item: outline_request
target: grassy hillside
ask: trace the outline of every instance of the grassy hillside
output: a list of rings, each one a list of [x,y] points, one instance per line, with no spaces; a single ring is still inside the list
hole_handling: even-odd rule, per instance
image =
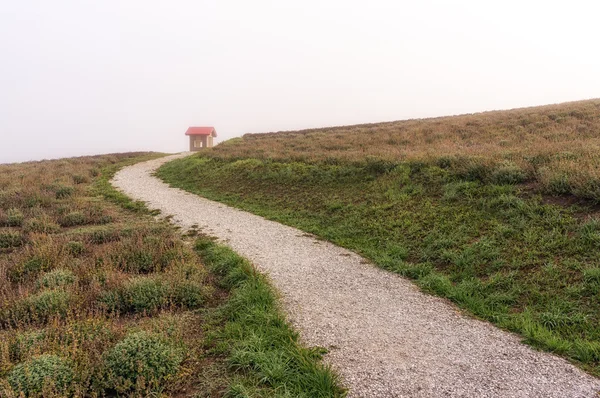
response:
[[[543,192],[553,194],[569,194],[600,201],[600,99],[507,111],[498,111],[467,115],[296,131],[262,134],[247,134],[241,138],[230,140],[218,146],[208,155],[223,159],[236,159],[253,158],[328,164],[351,162],[385,167],[402,162],[423,162],[437,165],[462,177],[490,182],[528,182]]]
[[[270,286],[247,261],[204,237],[183,236],[168,223],[155,220],[143,204],[134,202],[112,188],[109,181],[114,172],[124,165],[159,156],[155,154],[121,154],[6,165],[0,165],[0,396],[5,397],[183,396],[190,397],[243,396],[341,396],[344,392],[337,386],[335,376],[319,362],[320,352],[299,347],[296,334],[287,325]]]
[[[446,297],[477,316],[523,335],[526,343],[567,357],[592,373],[600,376],[600,236],[599,189],[600,99],[552,106],[462,116],[292,132],[247,135],[224,143],[211,150],[164,165],[157,174],[175,186],[236,206],[299,228],[361,253],[383,268],[412,278],[426,291]]]

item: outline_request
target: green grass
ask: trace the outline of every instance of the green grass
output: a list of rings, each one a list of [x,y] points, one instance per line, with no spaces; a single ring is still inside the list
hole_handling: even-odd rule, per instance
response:
[[[370,158],[363,162],[300,162],[263,159],[219,159],[214,153],[207,156],[197,155],[167,163],[158,170],[158,176],[172,185],[255,213],[314,234],[359,253],[383,268],[413,279],[424,290],[447,298],[478,317],[520,334],[531,345],[566,357],[596,375],[600,374],[600,219],[593,205],[582,202],[575,206],[564,207],[548,203],[547,199],[518,184],[522,178],[518,170],[507,165],[504,169],[450,168],[443,160],[394,162]]]
[[[217,350],[221,350],[227,357],[227,363],[237,376],[229,386],[227,397],[304,397],[309,398],[332,397],[341,397],[346,394],[339,386],[339,381],[330,368],[319,362],[324,351],[318,348],[310,349],[302,347],[298,341],[298,335],[289,327],[277,301],[277,295],[264,276],[257,272],[250,263],[226,247],[215,243],[206,237],[197,239],[195,247],[203,261],[214,274],[218,275],[221,286],[231,291],[231,296],[227,302],[219,311],[213,321],[224,323],[223,328],[214,334]]]

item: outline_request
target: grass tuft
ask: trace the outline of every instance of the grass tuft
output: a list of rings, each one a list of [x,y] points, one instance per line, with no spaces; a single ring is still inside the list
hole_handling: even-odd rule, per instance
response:
[[[36,283],[37,289],[48,289],[63,288],[67,286],[72,285],[77,281],[77,278],[71,270],[65,269],[55,269],[40,276]]]

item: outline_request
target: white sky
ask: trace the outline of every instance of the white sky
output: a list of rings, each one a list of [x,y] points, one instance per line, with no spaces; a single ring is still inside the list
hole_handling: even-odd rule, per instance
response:
[[[215,125],[221,140],[251,132],[261,132],[474,112],[600,97],[600,2],[575,0],[566,1],[508,0],[486,1],[300,0],[216,0],[212,1],[90,0],[0,0],[0,163],[45,158],[139,150],[174,152],[188,149],[184,132],[189,125]]]

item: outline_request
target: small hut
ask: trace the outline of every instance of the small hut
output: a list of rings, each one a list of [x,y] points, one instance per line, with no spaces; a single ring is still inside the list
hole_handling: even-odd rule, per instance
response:
[[[189,136],[189,151],[196,151],[213,146],[213,138],[217,136],[216,131],[214,127],[189,127],[184,135]]]

